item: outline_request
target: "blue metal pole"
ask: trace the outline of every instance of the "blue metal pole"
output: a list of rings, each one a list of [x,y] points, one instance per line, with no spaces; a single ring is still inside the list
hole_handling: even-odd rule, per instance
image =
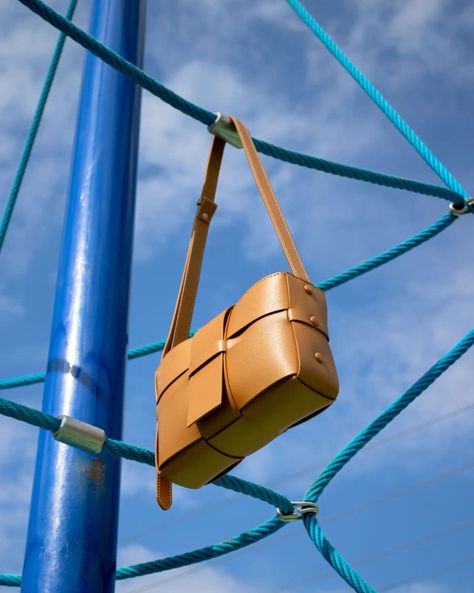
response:
[[[66,414],[102,428],[112,438],[121,438],[135,194],[140,98],[139,87],[88,53],[83,81],[61,255],[60,259],[43,406],[44,411],[55,415]],[[22,593],[112,593],[114,589],[120,472],[119,459],[107,454],[96,456],[56,442],[49,432],[40,431],[23,574]],[[137,65],[142,64],[146,0],[94,0],[90,29],[93,35]]]

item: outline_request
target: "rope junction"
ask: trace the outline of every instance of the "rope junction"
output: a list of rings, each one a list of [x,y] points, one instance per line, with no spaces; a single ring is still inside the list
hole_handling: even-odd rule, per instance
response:
[[[125,579],[164,571],[215,558],[250,545],[277,531],[286,525],[289,517],[302,520],[310,538],[323,556],[352,588],[361,593],[376,593],[375,589],[368,584],[337,551],[327,539],[316,517],[318,498],[341,469],[388,424],[422,393],[474,344],[474,327],[458,343],[372,422],[346,445],[327,466],[307,491],[301,503],[292,503],[283,495],[271,489],[229,474],[215,480],[213,484],[266,502],[277,508],[277,515],[258,526],[237,536],[216,544],[167,558],[121,568],[116,571],[116,579]],[[434,237],[450,226],[460,215],[474,211],[474,202],[465,190],[374,86],[357,68],[324,30],[297,0],[286,0],[291,7],[411,144],[449,189],[341,164],[298,153],[254,138],[257,150],[272,157],[301,166],[376,184],[434,196],[452,201],[449,212],[431,226],[390,249],[319,284],[325,290],[329,290],[387,263]],[[173,107],[207,125],[215,121],[215,114],[181,97],[71,23],[77,0],[71,1],[65,18],[39,0],[18,0],[42,18],[61,31],[22,154],[0,226],[0,250],[5,237],[64,43],[66,35]],[[0,414],[54,432],[58,430],[61,419],[0,397]],[[106,438],[102,454],[111,454],[149,465],[154,467],[154,452],[122,441]],[[0,389],[8,389],[44,382],[45,372],[0,380]],[[128,351],[129,361],[164,349],[163,340]],[[0,574],[0,585],[21,586],[21,575]]]

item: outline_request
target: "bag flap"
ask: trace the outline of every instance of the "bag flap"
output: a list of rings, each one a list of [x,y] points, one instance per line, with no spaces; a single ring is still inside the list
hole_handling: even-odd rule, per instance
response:
[[[265,277],[260,280],[249,288],[234,306],[230,314],[227,330],[227,337],[232,338],[246,327],[260,318],[271,313],[274,313],[288,308],[289,304],[286,277],[287,273],[283,272],[279,272]]]
[[[188,402],[187,425],[189,427],[221,405],[223,397],[223,362],[224,354],[222,353],[203,366],[195,373],[190,377],[188,387]]]
[[[227,315],[228,309],[226,309],[199,329],[194,335],[192,339],[191,345],[189,369],[189,374],[192,375],[201,367],[213,358],[220,353],[224,352],[226,348],[224,339],[225,325],[225,320]]]

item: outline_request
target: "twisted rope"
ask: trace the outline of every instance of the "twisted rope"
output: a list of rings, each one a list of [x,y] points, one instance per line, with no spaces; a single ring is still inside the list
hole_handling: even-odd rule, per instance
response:
[[[283,495],[269,488],[231,475],[226,475],[212,482],[216,485],[252,497],[280,508],[285,513],[291,512],[293,507],[290,501]],[[59,428],[61,422],[59,418],[46,413],[0,397],[0,415],[4,415],[28,424],[54,432]],[[150,450],[119,440],[107,438],[104,444],[103,450],[120,457],[152,466],[155,465],[154,452]]]
[[[308,490],[304,499],[316,501],[335,475],[376,435],[471,347],[474,342],[474,328],[463,339],[359,434],[335,457]],[[145,88],[188,115],[206,124],[214,121],[214,114],[182,98],[92,38],[38,0],[19,0],[24,4],[109,64],[133,79]],[[458,207],[464,203],[459,201],[459,196],[469,196],[464,189],[371,83],[362,74],[297,0],[287,0],[297,13],[386,115],[457,197],[453,200]],[[285,523],[274,517],[261,525],[224,542],[168,558],[117,569],[117,579],[129,578],[184,566],[226,554],[256,542],[283,527]],[[328,290],[381,265],[410,250],[439,233],[452,223],[456,217],[448,214],[426,230],[374,258],[322,283],[322,287]],[[304,523],[310,537],[322,554],[352,588],[363,593],[376,593],[335,549],[325,536],[315,516],[305,515]],[[279,506],[285,512],[290,512],[292,505],[286,497],[268,488],[231,476],[223,476],[213,483]],[[0,398],[0,413],[51,431],[56,431],[60,423],[59,419],[29,407]],[[118,440],[106,439],[105,448],[110,453],[154,466],[154,452]],[[328,162],[277,147],[256,139],[257,148],[266,154],[292,162],[313,168]],[[44,380],[44,373],[4,380],[2,385],[18,386],[19,382],[30,384]],[[135,358],[163,349],[163,341],[129,351],[129,358]],[[18,575],[2,574],[0,584],[19,587],[22,578]],[[7,205],[5,230],[0,226],[0,249],[2,244],[15,202],[16,196],[9,211],[10,199]],[[348,167],[330,162],[328,166],[344,167],[344,174],[348,173]],[[382,175],[365,170],[366,175]],[[419,183],[400,179],[402,184],[411,183]],[[352,175],[362,171],[350,168]],[[383,176],[383,184],[388,184],[387,176]]]
[[[432,225],[386,251],[318,284],[321,289],[328,291],[393,260],[434,237],[447,228],[459,218],[448,213]],[[0,380],[0,390],[10,389],[38,383],[44,382],[46,373],[34,373]],[[128,351],[128,359],[130,360],[161,351],[164,346],[165,340],[160,340]],[[194,335],[194,330],[190,335]]]
[[[355,437],[344,448],[327,466],[305,494],[304,500],[316,502],[325,488],[340,470],[377,434],[399,414],[467,351],[474,344],[474,327],[464,337],[459,343],[445,355],[380,415]],[[117,578],[128,578],[165,570],[210,559],[230,552],[254,543],[276,531],[285,523],[275,517],[265,523],[230,540],[173,557],[132,566],[117,570]],[[304,515],[304,523],[310,537],[322,554],[335,570],[359,593],[374,593],[374,589],[359,575],[328,541],[314,516]],[[216,480],[213,484],[245,494],[279,507],[284,513],[291,512],[292,504],[285,496],[261,485],[244,480],[228,474]],[[33,425],[53,431],[57,430],[61,421],[57,418],[26,406],[0,398],[0,413]],[[154,455],[152,451],[113,439],[106,439],[104,449],[116,455],[154,466]],[[0,584],[4,584],[2,578],[10,586],[19,586],[18,575],[0,575]]]
[[[228,539],[209,546],[166,558],[118,568],[116,572],[116,579],[120,580],[162,572],[205,561],[225,555],[253,544],[269,536],[284,527],[286,523],[274,517],[255,528]],[[0,585],[16,587],[21,586],[21,575],[0,574]]]
[[[286,523],[275,517],[246,532],[216,544],[167,558],[117,569],[116,579],[125,579],[163,571],[200,562],[221,556],[237,550],[257,542],[282,528]],[[252,497],[280,508],[284,513],[290,513],[293,509],[291,502],[283,495],[271,489],[231,475],[227,475],[216,480],[213,484]],[[0,414],[4,415],[29,424],[55,432],[60,426],[60,419],[50,415],[21,404],[0,398]],[[122,441],[107,438],[104,444],[104,450],[115,455],[152,466],[155,466],[154,452]],[[0,574],[0,585],[11,586],[21,586],[21,575]]]
[[[316,502],[326,487],[339,472],[361,449],[423,392],[468,350],[474,343],[474,327],[447,353],[407,390],[361,432],[357,435],[336,455],[306,492],[304,499]],[[303,521],[309,536],[317,548],[329,563],[351,587],[360,593],[374,593],[375,591],[350,565],[334,548],[324,534],[318,522],[314,516],[306,516]]]
[[[32,425],[54,432],[59,428],[60,424],[59,418],[21,404],[2,398],[0,398],[0,414],[20,421]]]
[[[16,203],[17,199],[31,154],[36,137],[43,115],[50,91],[62,53],[66,37],[65,33],[61,33],[56,44],[53,54],[43,85],[39,100],[25,141],[20,159],[9,194],[3,216],[0,222],[0,251],[1,251]],[[70,0],[66,15],[66,20],[71,20],[75,11],[77,0]]]
[[[383,265],[397,258],[434,237],[450,226],[454,222],[460,218],[448,213],[432,225],[402,242],[370,259],[355,266],[318,284],[318,287],[326,291],[330,290]]]
[[[212,559],[238,550],[255,543],[265,538],[274,533],[287,524],[276,517],[274,517],[255,528],[229,539],[216,544],[167,558],[124,567],[117,570],[116,575],[117,580],[125,579],[164,571],[197,563]]]
[[[232,475],[233,474],[227,474],[217,479],[212,482],[214,485],[228,489],[257,499],[272,505],[280,509],[283,513],[287,514],[293,512],[293,506],[289,500],[283,495],[267,487],[262,488],[262,486],[253,482],[242,479]]]
[[[208,125],[216,119],[216,114],[183,98],[133,64],[129,62],[84,31],[70,22],[40,0],[18,0],[46,21],[111,66],[130,78],[152,94],[176,109],[204,124]],[[441,187],[412,180],[358,168],[322,159],[302,153],[295,152],[259,139],[253,138],[256,147],[261,153],[286,162],[328,173],[384,186],[442,198],[453,202],[455,206],[461,208],[464,203],[463,194]]]
[[[298,0],[286,0],[298,16],[307,26],[333,56],[343,67],[406,139],[435,173],[450,189],[466,198],[470,195],[467,192],[445,166],[441,162],[408,124],[372,83],[356,66],[322,27]]]
[[[4,574],[0,574],[0,585],[4,586],[17,587],[21,586],[21,575],[8,574],[6,573]]]
[[[0,380],[0,390],[16,388],[44,382],[46,378],[46,372],[30,374]],[[165,340],[160,340],[155,342],[129,350],[127,356],[129,361],[158,352],[162,351],[164,346]],[[190,336],[194,335],[194,332],[190,332]]]

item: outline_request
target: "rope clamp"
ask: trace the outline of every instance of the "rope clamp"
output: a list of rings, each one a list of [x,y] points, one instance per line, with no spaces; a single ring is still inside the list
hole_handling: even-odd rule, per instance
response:
[[[85,451],[97,454],[101,452],[106,439],[106,435],[105,431],[95,426],[66,415],[60,416],[61,422],[60,426],[57,431],[53,433],[53,437],[58,441],[81,449]]]
[[[237,148],[242,148],[242,144],[236,130],[228,116],[224,115],[218,111],[216,119],[213,123],[208,126],[208,131],[221,139]]]
[[[474,198],[470,197],[465,200],[465,204],[463,208],[459,209],[455,207],[454,203],[452,201],[449,205],[449,209],[452,215],[458,217],[467,213],[471,212],[474,208]]]
[[[317,515],[319,512],[319,507],[317,504],[310,501],[291,501],[291,503],[295,512],[289,513],[284,513],[278,508],[276,508],[276,513],[278,517],[281,521],[289,522],[303,519],[305,514],[312,514]]]

